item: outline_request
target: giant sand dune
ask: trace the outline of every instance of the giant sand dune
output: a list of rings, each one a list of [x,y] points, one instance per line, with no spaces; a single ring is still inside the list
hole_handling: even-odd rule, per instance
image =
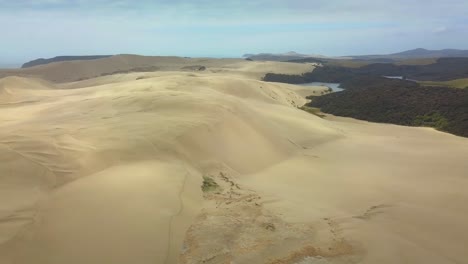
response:
[[[297,109],[306,103],[304,87],[259,81],[266,72],[298,74],[312,70],[313,65],[235,60],[194,59],[118,56],[99,60],[54,63],[20,70],[1,71],[0,89],[0,264],[155,263],[459,263],[468,260],[468,213],[466,207],[468,200],[468,140],[426,128],[414,128],[371,123],[330,116],[324,119]],[[110,74],[139,67],[159,67],[156,71]],[[207,68],[202,71],[196,68],[198,64]],[[310,91],[321,91],[322,87],[314,87]]]

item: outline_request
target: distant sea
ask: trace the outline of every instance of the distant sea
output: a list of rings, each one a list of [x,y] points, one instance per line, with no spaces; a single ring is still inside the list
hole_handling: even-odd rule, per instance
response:
[[[0,62],[0,69],[16,69],[21,67],[21,65],[19,64],[1,64]]]

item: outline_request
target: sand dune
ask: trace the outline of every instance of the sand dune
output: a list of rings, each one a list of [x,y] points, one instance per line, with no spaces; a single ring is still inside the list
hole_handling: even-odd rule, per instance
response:
[[[14,201],[2,205],[1,239],[2,243],[1,253],[2,261],[16,263],[100,263],[105,262],[128,263],[130,259],[143,263],[166,259],[171,263],[176,262],[185,232],[201,206],[201,175],[213,166],[225,166],[244,173],[255,172],[287,158],[296,148],[284,135],[274,132],[274,124],[256,114],[253,104],[264,106],[275,105],[288,109],[294,105],[303,104],[304,99],[282,85],[268,84],[259,81],[221,76],[191,76],[181,73],[170,73],[154,78],[116,82],[119,76],[107,76],[109,84],[76,89],[44,89],[43,83],[36,80],[13,77],[2,80],[3,89],[11,96],[3,96],[0,139],[1,145],[2,201]],[[27,95],[27,103],[17,101]]]
[[[0,257],[1,264],[117,263],[461,263],[468,258],[464,248],[468,243],[468,214],[463,210],[466,203],[468,140],[428,129],[369,123],[334,117],[323,119],[296,108],[305,103],[303,88],[292,85],[267,83],[258,80],[263,73],[270,71],[301,71],[314,66],[301,66],[228,60],[205,60],[208,70],[201,72],[179,70],[188,59],[167,58],[165,71],[109,75],[71,83],[51,83],[29,77],[9,77],[0,80]],[[38,77],[60,82],[94,74],[93,68],[86,72],[94,61],[39,66],[31,69]],[[218,184],[212,191],[202,192],[203,177],[208,177]],[[112,72],[121,61],[94,67]],[[58,68],[64,71],[77,70],[58,81],[55,76],[62,76]],[[130,66],[142,65],[140,58],[135,64],[130,57],[124,57]],[[193,59],[189,64],[200,64],[201,59]],[[156,66],[149,57],[145,65]]]
[[[464,190],[468,187],[467,177],[468,165],[466,161],[468,144],[466,139],[453,136],[423,128],[410,128],[391,125],[374,124],[342,118],[331,118],[333,124],[343,133],[343,137],[331,142],[317,146],[301,143],[306,149],[303,155],[284,161],[258,173],[242,177],[241,183],[250,186],[268,200],[267,208],[281,215],[289,222],[307,222],[311,219],[317,219],[317,226],[323,225],[323,231],[339,239],[345,238],[349,241],[354,241],[355,250],[362,251],[363,256],[357,263],[463,263],[467,256],[464,249],[468,242],[468,215],[463,212],[468,196]]]

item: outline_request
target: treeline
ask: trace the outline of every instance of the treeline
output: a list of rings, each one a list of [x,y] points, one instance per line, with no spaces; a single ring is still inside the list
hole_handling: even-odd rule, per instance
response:
[[[446,81],[455,79],[468,78],[468,58],[439,58],[436,63],[425,65],[399,65],[384,63],[371,64],[359,68],[355,70],[355,74],[366,75],[391,76],[404,76],[408,79],[412,79],[420,81]]]
[[[310,58],[306,58],[296,59],[288,60],[285,62],[302,63],[328,63],[326,62],[328,61],[315,58],[312,58],[308,57]]]
[[[355,90],[358,89],[374,88],[379,89],[390,89],[395,87],[417,88],[421,86],[417,82],[405,80],[397,79],[386,78],[378,76],[366,75],[361,76],[356,76],[342,81],[340,87],[350,90],[351,89]]]
[[[327,66],[317,67],[314,71],[299,75],[290,75],[269,73],[264,77],[264,81],[289,83],[296,84],[314,82],[327,82],[340,83],[351,79],[357,76],[402,76],[408,79],[424,81],[446,81],[455,79],[468,78],[468,58],[439,58],[436,63],[425,65],[397,65],[389,63],[376,63],[367,65],[357,68],[353,68],[334,66]]]
[[[309,81],[305,79],[304,75],[292,75],[282,74],[268,73],[263,77],[263,81],[272,82],[286,83],[293,84],[299,84],[308,83]]]
[[[320,108],[323,112],[341,116],[350,117],[375,122],[380,122],[411,126],[428,126],[457,135],[468,137],[468,90],[442,87],[424,87],[414,82],[390,79],[379,77],[366,76],[357,77],[342,84],[347,90],[337,93],[333,93],[314,98],[307,106]]]
[[[353,78],[355,74],[352,69],[343,67],[321,66],[323,67],[318,67],[311,72],[305,73],[301,75],[291,75],[283,74],[267,73],[262,80],[270,82],[277,82],[295,84],[299,84],[315,82],[319,82],[340,83],[346,80]]]

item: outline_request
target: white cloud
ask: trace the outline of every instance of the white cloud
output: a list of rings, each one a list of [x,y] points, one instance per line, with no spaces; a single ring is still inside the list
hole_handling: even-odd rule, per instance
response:
[[[418,47],[468,47],[468,39],[462,37],[467,34],[468,14],[468,0],[447,0],[443,1],[427,0],[352,0],[224,0],[220,1],[206,0],[141,0],[137,1],[123,0],[0,0],[0,25],[10,25],[1,28],[0,50],[8,50],[8,54],[0,52],[0,59],[17,57],[21,60],[65,54],[118,53],[162,54],[195,56],[220,55],[233,56],[252,51],[287,51],[297,49],[298,52],[321,53],[328,55],[345,55],[354,53],[385,52]],[[193,43],[189,47],[183,43]]]
[[[450,30],[447,27],[443,26],[439,26],[435,28],[434,28],[433,32],[437,34],[440,34],[448,32]]]

